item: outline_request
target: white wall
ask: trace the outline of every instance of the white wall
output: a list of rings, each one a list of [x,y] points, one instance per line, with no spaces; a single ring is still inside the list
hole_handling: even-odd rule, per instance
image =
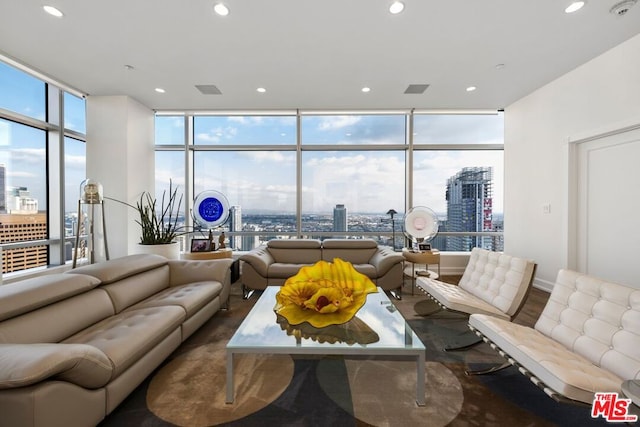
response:
[[[631,39],[594,59],[511,105],[505,111],[505,253],[533,258],[538,264],[535,285],[550,289],[560,268],[575,268],[569,233],[574,218],[569,218],[570,186],[569,151],[572,141],[640,122],[640,35]],[[632,234],[638,236],[638,228],[629,230],[629,235],[609,235],[609,241],[601,243],[615,250],[617,240],[632,238]],[[624,217],[631,218],[637,212],[618,212],[612,209],[612,221]],[[544,205],[550,205],[550,213],[544,213]],[[617,165],[612,161],[611,169]]]
[[[101,182],[106,196],[134,205],[143,191],[154,192],[155,174],[154,129],[154,112],[131,98],[124,96],[87,96],[87,177]],[[107,239],[111,259],[133,253],[140,236],[140,228],[135,222],[136,210],[106,199],[105,204],[105,214],[107,229]]]

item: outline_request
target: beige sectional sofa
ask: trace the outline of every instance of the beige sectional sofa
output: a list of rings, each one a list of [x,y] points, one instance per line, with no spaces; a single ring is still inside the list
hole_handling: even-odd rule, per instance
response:
[[[281,285],[290,277],[296,274],[301,267],[311,265],[320,260],[331,262],[336,257],[352,263],[356,270],[366,275],[378,286],[387,291],[399,291],[403,282],[403,256],[388,247],[380,246],[372,239],[327,239],[323,241],[312,239],[276,239],[268,241],[266,245],[256,248],[240,257],[242,264],[241,278],[246,295],[253,290],[263,290],[269,285]]]
[[[0,286],[0,426],[92,426],[98,423],[118,405],[189,336],[228,302],[230,287],[230,266],[233,260],[189,261],[170,260],[156,255],[133,255],[97,264],[77,268],[66,273],[47,275]]]

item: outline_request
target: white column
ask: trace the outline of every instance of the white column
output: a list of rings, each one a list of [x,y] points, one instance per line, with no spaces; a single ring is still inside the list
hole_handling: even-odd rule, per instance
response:
[[[154,131],[154,112],[128,96],[88,96],[86,104],[87,110],[87,140],[86,161],[87,177],[99,181],[103,186],[105,196],[134,205],[143,191],[148,191],[154,194],[155,172]],[[140,228],[136,222],[137,212],[133,209],[107,199],[105,203],[105,217],[110,258],[121,257],[134,252],[133,248],[139,242]]]

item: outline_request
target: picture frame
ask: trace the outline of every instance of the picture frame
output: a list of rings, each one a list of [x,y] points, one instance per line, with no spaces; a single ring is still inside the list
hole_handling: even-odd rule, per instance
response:
[[[431,249],[431,244],[429,243],[419,243],[418,246],[419,250],[422,251],[430,251]]]
[[[211,252],[212,250],[212,241],[207,238],[192,238],[191,241],[191,252]]]

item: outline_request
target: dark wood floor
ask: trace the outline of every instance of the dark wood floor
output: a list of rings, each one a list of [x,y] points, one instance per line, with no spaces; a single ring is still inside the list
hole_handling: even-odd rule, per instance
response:
[[[547,292],[536,288],[532,288],[527,298],[523,307],[514,320],[515,323],[521,324],[532,327],[538,319],[543,309],[546,304],[550,294]]]

